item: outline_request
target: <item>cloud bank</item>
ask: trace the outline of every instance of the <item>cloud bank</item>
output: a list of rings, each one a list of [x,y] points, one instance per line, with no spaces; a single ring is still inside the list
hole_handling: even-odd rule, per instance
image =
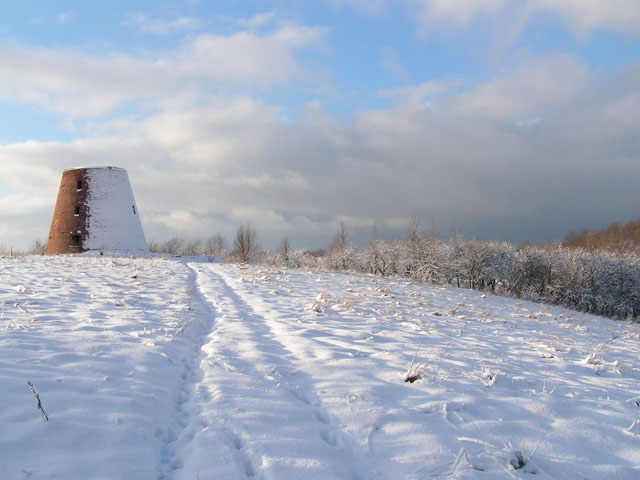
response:
[[[249,222],[258,229],[267,247],[275,247],[285,234],[297,245],[315,249],[329,244],[337,222],[344,219],[359,243],[366,242],[375,221],[383,237],[402,234],[415,213],[444,233],[456,225],[469,234],[490,238],[541,241],[562,237],[569,229],[637,218],[640,193],[636,185],[640,172],[640,67],[634,64],[604,73],[573,54],[553,52],[527,56],[499,68],[483,81],[472,83],[463,78],[437,79],[378,90],[379,97],[389,102],[387,107],[362,109],[337,118],[321,99],[300,105],[294,119],[284,112],[292,109],[268,98],[271,91],[295,85],[310,90],[326,88],[327,73],[302,59],[305,53],[323,51],[330,56],[330,29],[275,21],[273,11],[238,23],[241,29],[226,35],[203,33],[188,37],[171,49],[138,55],[116,53],[97,55],[71,48],[52,49],[7,42],[0,46],[0,100],[24,104],[85,123],[80,138],[66,142],[32,140],[1,145],[0,242],[24,248],[35,238],[46,238],[62,169],[78,166],[115,165],[128,169],[148,240],[172,236],[205,237],[219,231],[229,236],[239,224]],[[570,20],[580,32],[609,27],[634,33],[635,4],[586,2],[531,1],[518,3],[528,17],[546,9]],[[415,1],[410,4],[421,12],[420,22],[451,21],[455,28],[464,28],[481,16],[497,18],[514,4],[500,0],[467,2]],[[127,20],[158,34],[164,29],[189,27],[191,22],[163,24],[138,16]],[[613,6],[627,8],[624,19]],[[376,11],[386,7],[378,1]]]

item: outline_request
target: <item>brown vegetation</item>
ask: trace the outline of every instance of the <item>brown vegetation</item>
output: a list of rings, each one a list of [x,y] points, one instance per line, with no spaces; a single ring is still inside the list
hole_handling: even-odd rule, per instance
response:
[[[622,253],[640,251],[640,220],[635,220],[626,223],[618,222],[614,222],[607,228],[598,230],[590,229],[586,229],[579,233],[575,231],[570,231],[563,241],[563,246],[571,248],[580,248],[589,251],[606,251]]]

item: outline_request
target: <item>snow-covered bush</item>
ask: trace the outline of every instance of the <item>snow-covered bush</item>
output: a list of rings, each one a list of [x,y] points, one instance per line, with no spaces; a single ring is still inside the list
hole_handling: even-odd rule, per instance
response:
[[[418,281],[484,290],[526,299],[564,305],[577,310],[619,318],[637,318],[640,313],[640,254],[633,252],[590,251],[556,245],[538,246],[526,245],[518,248],[506,241],[465,240],[459,232],[454,231],[449,239],[443,239],[434,232],[428,234],[421,230],[419,221],[414,217],[406,238],[386,241],[379,238],[375,229],[369,244],[358,250],[353,246],[344,221],[338,224],[336,235],[328,249],[315,252],[293,249],[286,236],[278,252],[261,251],[256,231],[249,226],[241,226],[236,233],[231,260],[240,262],[272,264],[291,268],[351,270],[378,275],[397,275]],[[218,234],[204,242],[198,240],[187,242],[179,236],[160,244],[152,241],[149,246],[152,251],[192,255],[203,253],[225,258],[227,249],[224,237]]]
[[[344,222],[340,222],[337,231],[336,236],[326,252],[325,258],[325,264],[327,268],[335,270],[345,270],[353,268],[355,265],[355,249],[350,239],[346,226]]]

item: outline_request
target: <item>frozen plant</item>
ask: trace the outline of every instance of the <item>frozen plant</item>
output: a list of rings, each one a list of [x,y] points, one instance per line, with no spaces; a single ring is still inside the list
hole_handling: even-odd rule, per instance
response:
[[[423,364],[416,364],[415,361],[418,353],[422,345],[421,342],[412,359],[411,364],[404,377],[405,383],[413,383],[416,381],[424,378],[424,373],[422,370]]]
[[[610,362],[605,361],[602,355],[602,353],[607,346],[614,340],[618,338],[618,336],[613,336],[606,341],[598,345],[593,352],[586,357],[582,362],[586,365],[591,365],[596,367],[596,373],[598,372],[598,368],[602,366],[609,367],[615,371],[618,371],[618,361]]]
[[[28,384],[32,393],[33,394],[37,401],[37,407],[41,412],[45,421],[49,421],[49,418],[44,409],[42,405],[39,393],[34,385],[29,381],[28,380]]]

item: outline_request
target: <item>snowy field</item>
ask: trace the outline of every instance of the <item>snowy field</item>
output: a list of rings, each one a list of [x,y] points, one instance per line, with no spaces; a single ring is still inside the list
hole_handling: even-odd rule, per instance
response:
[[[152,259],[69,257],[0,257],[0,478],[5,479],[388,479],[470,478],[485,479],[639,479],[640,471],[640,325],[581,314],[564,309],[461,290],[368,276]],[[33,383],[49,420],[45,419],[27,382]]]

